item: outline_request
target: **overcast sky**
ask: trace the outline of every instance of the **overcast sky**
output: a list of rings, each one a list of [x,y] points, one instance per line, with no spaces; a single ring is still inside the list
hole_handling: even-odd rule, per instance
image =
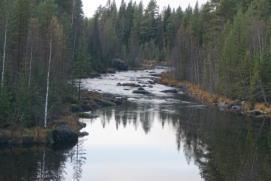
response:
[[[200,5],[208,1],[206,0],[157,0],[157,2],[160,8],[160,10],[167,6],[168,5],[175,8],[179,6],[181,6],[184,10],[189,4],[193,7],[196,3],[198,1]],[[84,13],[86,17],[92,17],[94,14],[96,10],[99,5],[105,5],[108,0],[82,0]],[[138,2],[142,1],[146,7],[146,4],[148,4],[149,0],[133,0]],[[115,0],[118,6],[120,5],[121,1],[122,0]],[[128,2],[131,0],[126,0],[124,1]]]

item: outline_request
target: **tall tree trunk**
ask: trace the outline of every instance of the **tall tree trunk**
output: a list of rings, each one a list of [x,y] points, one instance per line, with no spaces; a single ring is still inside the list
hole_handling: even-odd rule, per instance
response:
[[[76,40],[76,26],[74,20],[75,22],[75,0],[72,0],[72,17],[71,22],[72,20],[71,25],[73,35],[72,46],[73,46],[72,51],[72,60],[73,62],[75,58],[75,54]]]
[[[76,3],[75,0],[72,0],[72,10],[71,21],[72,37],[72,54],[71,58],[72,64],[73,65],[75,61],[75,56],[76,40],[76,32],[75,17],[75,7]],[[74,81],[72,77],[72,86],[74,86]]]
[[[73,45],[72,52],[72,58],[73,64],[75,62],[76,52],[75,53],[76,48],[77,34],[76,29],[72,30],[74,31],[73,39],[73,43],[72,47]]]
[[[47,79],[46,93],[45,106],[44,122],[44,127],[47,128],[47,124],[48,108],[48,98],[49,94],[50,78],[50,71],[51,67],[52,55],[52,37],[50,40],[50,44],[49,57],[48,64]]]
[[[75,0],[72,0],[72,15],[71,19],[72,23],[71,21],[71,26],[73,29],[74,23],[75,9]]]
[[[1,90],[3,89],[4,83],[5,70],[6,54],[7,38],[8,23],[7,21],[5,26],[4,41],[3,52],[2,67],[1,82]]]

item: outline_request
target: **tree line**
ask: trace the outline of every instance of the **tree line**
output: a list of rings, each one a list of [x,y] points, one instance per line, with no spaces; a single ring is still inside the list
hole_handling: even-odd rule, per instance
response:
[[[100,6],[92,18],[83,18],[81,0],[1,0],[0,5],[0,76],[0,119],[1,125],[13,123],[29,126],[42,125],[47,127],[47,121],[56,118],[63,110],[63,106],[69,97],[78,95],[74,87],[74,79],[86,77],[93,72],[103,72],[112,66],[112,59],[120,58],[126,61],[131,67],[135,67],[148,60],[167,61],[172,65],[175,78],[192,82],[211,92],[221,94],[231,98],[265,102],[270,102],[271,96],[271,2],[267,0],[211,0],[201,6],[189,7],[185,9],[168,7],[160,9],[155,0],[151,0],[145,8],[142,3],[122,1],[118,8],[114,0],[109,0],[105,6]]]
[[[146,60],[169,61],[174,69],[175,78],[182,80],[189,81],[213,93],[217,93],[234,99],[256,101],[268,103],[271,99],[271,40],[271,31],[270,27],[271,23],[271,2],[267,0],[242,0],[238,1],[230,0],[211,0],[200,7],[197,3],[194,7],[188,7],[185,9],[168,7],[160,10],[155,0],[151,0],[148,5],[144,8],[142,3],[137,3],[133,1],[128,2],[122,1],[120,8],[117,8],[115,1],[108,1],[106,6],[98,8],[94,17],[84,21],[86,51],[92,59],[92,68],[99,69],[110,67],[112,58],[116,57],[120,57],[125,60],[132,66],[136,66]]]
[[[257,101],[270,103],[271,99],[271,41],[271,31],[270,27],[271,23],[271,2],[268,0],[242,0],[238,1],[230,0],[211,0],[200,8],[188,9],[184,12],[183,20],[176,35],[176,41],[171,55],[171,59],[175,69],[175,75],[178,79],[187,80],[202,87],[206,90],[224,95],[228,97],[243,100]]]

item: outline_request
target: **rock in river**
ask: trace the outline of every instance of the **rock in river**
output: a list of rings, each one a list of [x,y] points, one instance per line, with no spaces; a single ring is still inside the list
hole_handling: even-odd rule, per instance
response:
[[[232,105],[230,108],[231,111],[237,112],[241,111],[241,106],[239,105]]]
[[[94,114],[91,112],[81,112],[77,114],[78,117],[88,119],[93,119],[98,117],[98,115]]]
[[[141,87],[141,85],[134,83],[118,83],[117,86],[121,86],[134,87]]]
[[[179,92],[175,89],[171,89],[167,90],[164,90],[160,92],[166,93],[170,93],[177,94]]]
[[[79,137],[84,137],[89,135],[89,133],[87,132],[80,132],[79,135]]]
[[[147,91],[143,88],[139,88],[138,90],[134,90],[133,93],[137,94],[150,95],[151,95],[151,93]]]
[[[52,140],[54,144],[67,144],[65,145],[77,143],[78,139],[78,134],[71,129],[67,124],[61,124],[54,129],[52,133]]]

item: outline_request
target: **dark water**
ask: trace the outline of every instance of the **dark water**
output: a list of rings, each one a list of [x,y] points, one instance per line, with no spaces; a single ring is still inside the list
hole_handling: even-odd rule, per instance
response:
[[[181,180],[188,181],[267,181],[271,181],[271,129],[270,122],[262,120],[253,120],[233,114],[221,112],[215,109],[207,108],[184,96],[180,95],[167,97],[143,97],[117,108],[109,108],[97,111],[98,118],[91,120],[81,120],[88,124],[84,131],[89,132],[89,136],[82,138],[77,145],[72,148],[66,148],[55,150],[48,148],[18,149],[10,149],[0,150],[0,181],[66,180],[97,181],[177,181]]]
[[[131,103],[114,109],[105,109],[98,112],[100,117],[94,120],[83,120],[89,124],[86,129],[91,134],[84,138],[73,148],[57,150],[39,148],[28,150],[1,150],[0,155],[0,181],[35,180],[72,180],[97,181],[114,180],[118,181],[143,180],[169,180],[173,181],[182,180],[194,181],[199,180],[249,180],[253,181],[260,180],[271,181],[271,134],[270,123],[262,121],[252,121],[235,115],[223,113],[212,109],[203,108],[192,108],[181,105],[152,105]]]

